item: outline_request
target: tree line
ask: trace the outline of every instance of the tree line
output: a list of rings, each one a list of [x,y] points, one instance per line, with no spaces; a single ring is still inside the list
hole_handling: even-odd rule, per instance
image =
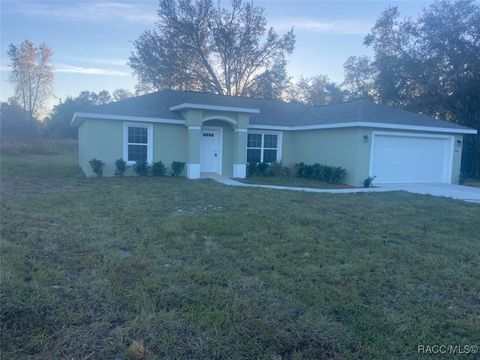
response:
[[[203,91],[219,94],[294,101],[314,106],[362,98],[451,121],[480,130],[480,5],[473,0],[438,0],[426,8],[415,18],[403,18],[397,7],[389,7],[379,17],[364,41],[364,45],[373,49],[374,57],[352,56],[344,64],[345,80],[340,84],[333,82],[324,74],[301,79],[295,82],[288,75],[286,68],[288,56],[293,53],[295,46],[294,28],[281,35],[268,26],[264,9],[248,1],[232,0],[230,7],[224,8],[210,0],[159,0],[158,20],[154,29],[145,31],[136,41],[128,63],[138,80],[136,94],[165,89]],[[54,109],[47,121],[57,134],[68,137],[75,133],[65,126],[77,104],[83,106],[90,95],[83,92],[79,96],[61,101]],[[463,172],[471,176],[480,176],[480,135],[465,137]],[[12,80],[16,87],[16,97],[31,116],[34,110],[21,90],[29,78],[12,65]],[[41,68],[52,53],[41,45],[37,51],[36,64]],[[45,66],[45,71],[35,70],[31,74],[38,74],[46,79],[40,90],[38,99],[48,92],[49,71]],[[19,57],[21,47],[10,47],[9,54],[13,64]],[[28,54],[33,51],[30,46],[25,46]]]
[[[2,102],[0,106],[0,116],[2,135],[6,137],[25,138],[44,136],[59,138],[75,139],[77,136],[77,129],[71,126],[72,117],[75,112],[84,110],[92,106],[105,104],[116,101],[119,101],[134,95],[131,91],[124,89],[117,89],[112,92],[104,90],[97,93],[90,91],[82,91],[79,95],[74,97],[70,96],[60,100],[53,108],[47,117],[40,122],[35,116],[25,110],[23,106],[13,98],[6,102]]]

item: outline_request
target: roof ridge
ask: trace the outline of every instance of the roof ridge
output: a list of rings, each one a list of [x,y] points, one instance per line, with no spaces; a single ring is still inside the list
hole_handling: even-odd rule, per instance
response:
[[[287,101],[275,99],[265,99],[256,97],[252,97],[239,95],[229,95],[213,93],[204,91],[186,90],[163,89],[149,94],[164,92],[184,93],[201,94],[205,95],[222,97],[233,98],[237,98],[249,100],[264,101],[279,103],[290,105],[298,105],[307,108],[311,107],[295,101]]]
[[[319,105],[311,106],[309,107],[314,108],[319,108],[337,105],[341,105],[349,103],[358,102],[364,102],[368,101],[373,102],[373,101],[367,98],[362,98],[360,99],[354,99],[346,100],[339,102],[332,103]]]

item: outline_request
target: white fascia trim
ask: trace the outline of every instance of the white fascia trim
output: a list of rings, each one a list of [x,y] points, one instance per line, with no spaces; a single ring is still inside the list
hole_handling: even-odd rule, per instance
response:
[[[284,126],[266,125],[249,125],[248,129],[270,130],[284,130],[289,131],[293,130],[293,127],[291,126]]]
[[[181,103],[183,104],[176,105],[169,108],[169,110],[174,111],[190,109],[209,110],[221,111],[230,112],[249,113],[256,114],[260,113],[260,109],[250,108],[237,107],[219,106],[201,104],[187,103]]]
[[[91,113],[79,112],[75,112],[71,124],[74,125],[79,125],[82,121],[78,118],[104,119],[109,120],[140,122],[161,123],[172,124],[185,125],[185,120],[170,119],[162,118],[145,117],[125,115],[103,114]]]
[[[349,122],[334,124],[314,125],[292,126],[280,126],[258,125],[250,125],[249,128],[256,129],[281,130],[294,131],[338,128],[359,127],[391,129],[403,130],[422,131],[434,132],[466,134],[477,134],[477,130],[471,129],[462,129],[448,128],[424,126],[408,125],[392,124],[386,123],[364,122],[358,122]]]

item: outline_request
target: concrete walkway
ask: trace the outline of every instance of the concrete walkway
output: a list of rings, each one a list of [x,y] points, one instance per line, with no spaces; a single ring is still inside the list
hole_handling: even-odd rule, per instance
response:
[[[411,193],[446,197],[480,204],[480,188],[456,185],[444,184],[386,184],[371,188],[326,189],[311,188],[299,187],[295,187],[272,185],[250,184],[243,183],[230,178],[223,177],[217,174],[206,174],[205,178],[210,178],[222,184],[230,186],[249,187],[275,189],[281,190],[298,191],[317,193],[350,193],[373,192],[406,191]]]
[[[224,177],[217,174],[214,174],[206,176],[202,174],[202,178],[207,178],[215,180],[217,182],[230,186],[249,187],[274,189],[283,190],[298,191],[320,193],[348,193],[371,192],[380,192],[395,191],[395,190],[377,187],[373,188],[357,188],[335,189],[325,189],[302,187],[297,187],[285,186],[273,185],[251,184],[243,183],[239,181],[229,178]]]

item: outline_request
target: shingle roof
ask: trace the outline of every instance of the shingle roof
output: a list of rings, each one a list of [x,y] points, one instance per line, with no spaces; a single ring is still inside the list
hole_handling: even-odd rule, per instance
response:
[[[297,103],[289,103],[280,101],[220,95],[200,92],[165,90],[93,107],[83,110],[89,113],[130,116],[150,117],[167,119],[184,120],[178,111],[170,111],[170,107],[185,103],[189,103],[218,106],[252,108],[260,110],[258,114],[250,114],[250,125],[287,126],[300,126],[338,124],[352,122],[363,122],[435,127],[447,129],[470,129],[454,123],[436,119],[431,117],[377,104],[367,100],[357,100],[317,107],[310,107]]]

